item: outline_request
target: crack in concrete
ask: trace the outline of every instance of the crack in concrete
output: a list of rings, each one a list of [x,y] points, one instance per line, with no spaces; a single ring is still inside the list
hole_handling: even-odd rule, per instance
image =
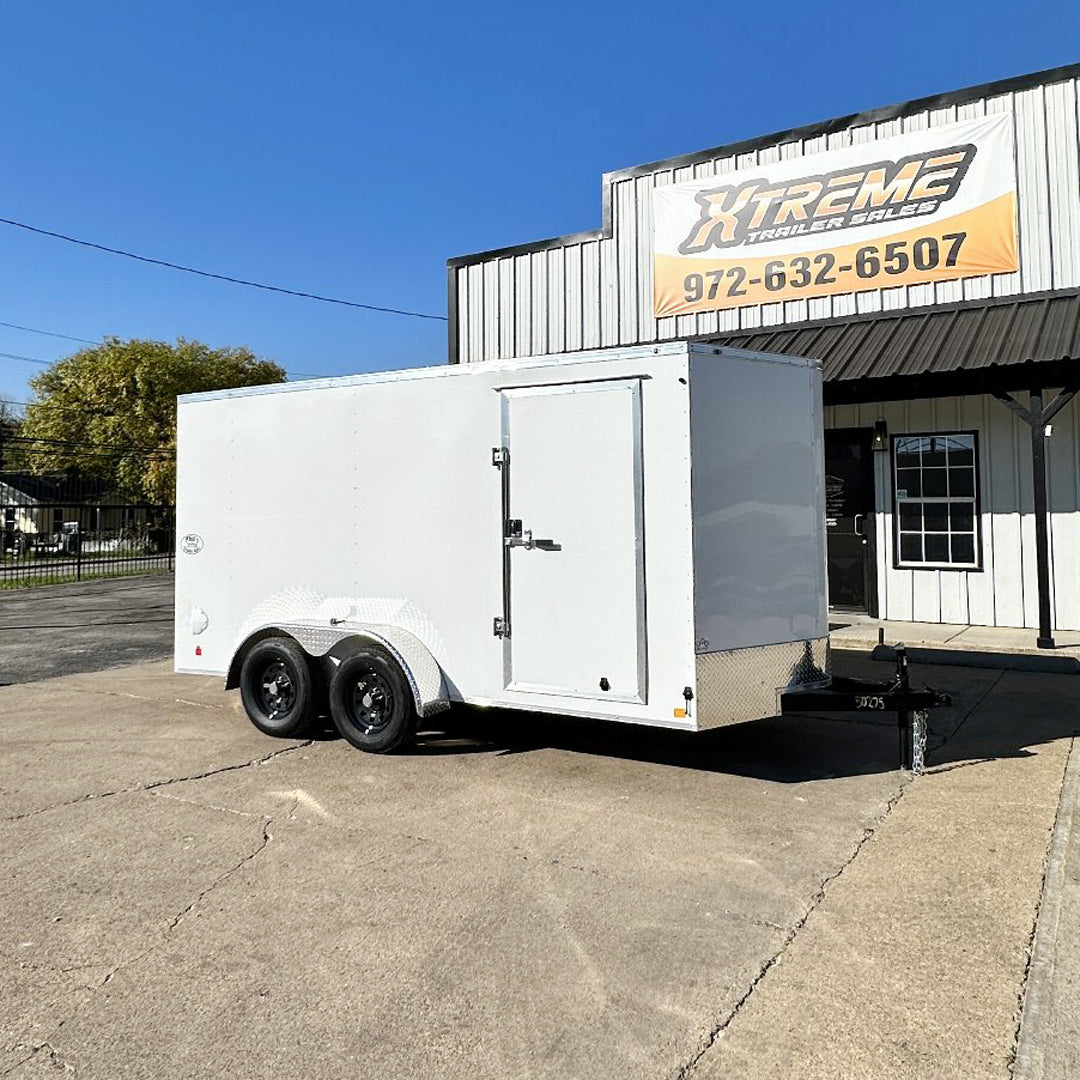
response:
[[[188,904],[169,921],[161,935],[161,939],[154,943],[137,955],[113,967],[93,989],[97,990],[105,986],[120,972],[129,968],[145,959],[162,946],[164,939],[178,926],[185,916],[191,913],[211,893],[264,851],[271,840],[270,825],[274,819],[264,816],[260,839],[254,850],[245,855],[234,865],[219,875]]]
[[[96,793],[88,793],[60,803],[4,818],[3,822],[13,822],[23,820],[87,801],[109,798],[118,795],[146,792],[153,792],[160,788],[176,784],[200,780],[226,773],[245,769],[264,764],[284,755],[312,746],[315,740],[309,739],[293,745],[273,752],[263,757],[208,770],[200,773],[157,781],[147,784],[138,784],[131,787]]]
[[[839,867],[821,880],[802,916],[789,928],[778,949],[766,961],[752,979],[746,990],[703,1040],[697,1052],[673,1074],[673,1080],[687,1080],[702,1059],[724,1035],[726,1031],[768,973],[780,960],[793,944],[797,936],[826,897],[829,887],[851,866],[867,843],[873,838],[892,811],[902,798],[912,778],[902,781],[896,793],[889,798],[884,809],[864,831],[851,853]]]
[[[219,886],[233,876],[263,852],[272,839],[270,828],[273,818],[264,816],[261,837],[254,850],[243,857],[236,865],[222,873],[189,904],[171,920],[166,930],[166,934],[175,929],[186,915],[192,911],[212,892]]]
[[[274,819],[265,815],[259,838],[253,850],[244,855],[238,862],[221,873],[188,904],[169,920],[153,943],[136,955],[113,966],[98,982],[80,985],[51,1002],[49,1007],[55,1006],[72,993],[85,993],[94,994],[113,980],[115,976],[141,962],[158,950],[181,922],[213,892],[261,854],[274,837],[270,830]],[[45,1041],[30,1046],[30,1053],[0,1073],[0,1078],[7,1076],[39,1054],[45,1048],[49,1050],[50,1064],[67,1072],[74,1072],[76,1068],[64,1060],[46,1039]],[[57,1022],[54,1034],[81,1009],[87,998],[74,1007],[74,1012]],[[104,964],[77,965],[62,971],[76,970],[83,967],[109,966]],[[15,1049],[24,1044],[16,1043],[8,1048]],[[272,757],[288,751],[277,751]]]
[[[37,1056],[43,1050],[47,1050],[50,1065],[64,1072],[75,1073],[75,1067],[63,1059],[59,1052],[47,1041],[30,1046],[30,1053],[0,1073],[0,1077],[8,1075]]]
[[[987,764],[1000,759],[993,757],[982,757],[980,758],[969,759],[948,764],[936,766],[925,769],[924,775],[931,775],[936,776],[960,769],[966,768],[977,765]]]
[[[5,1077],[33,1058],[38,1051],[39,1047],[30,1047],[30,1053],[23,1057],[7,1068],[0,1072],[0,1077]],[[17,1049],[21,1044],[16,1044],[9,1049]]]

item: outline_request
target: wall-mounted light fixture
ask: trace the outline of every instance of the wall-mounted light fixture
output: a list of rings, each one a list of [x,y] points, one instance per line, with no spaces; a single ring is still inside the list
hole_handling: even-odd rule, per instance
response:
[[[887,451],[888,447],[888,433],[886,421],[882,419],[875,421],[873,433],[872,447],[874,451]]]

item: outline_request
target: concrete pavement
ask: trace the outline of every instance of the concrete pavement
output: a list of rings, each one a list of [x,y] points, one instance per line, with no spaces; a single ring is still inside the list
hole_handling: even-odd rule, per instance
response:
[[[813,916],[780,959],[775,973],[734,1017],[698,1070],[699,1077],[765,1077],[968,1078],[1009,1076],[1020,1005],[1026,993],[1026,965],[1041,890],[1045,856],[1072,739],[1061,735],[1078,729],[1072,695],[1046,696],[1050,676],[1005,672],[944,745],[931,752],[929,773],[904,787],[886,823],[827,892]],[[1002,753],[1021,717],[1027,730]],[[1067,1052],[1080,1061],[1075,1044]],[[942,683],[952,674],[935,673]]]
[[[415,753],[385,758],[362,755],[336,739],[273,741],[254,731],[218,680],[172,675],[164,663],[0,688],[0,956],[6,992],[0,999],[0,1073],[23,1079],[70,1068],[81,1077],[373,1077],[844,1077],[1007,1076],[1042,872],[1076,715],[1072,677],[952,668],[917,673],[956,694],[956,707],[934,718],[928,774],[914,781],[895,770],[896,734],[893,725],[798,717],[759,722],[688,739],[678,734],[499,714],[457,713],[448,733],[428,733]],[[849,670],[883,667],[848,658]]]

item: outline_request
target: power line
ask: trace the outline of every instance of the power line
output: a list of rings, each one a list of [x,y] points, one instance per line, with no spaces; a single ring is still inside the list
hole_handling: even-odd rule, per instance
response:
[[[82,464],[112,463],[123,457],[135,458],[143,463],[152,462],[170,463],[175,459],[171,456],[150,453],[126,454],[121,451],[98,451],[84,450],[73,453],[66,448],[43,448],[36,450],[26,447],[10,447],[3,443],[5,462],[18,458],[20,450],[36,459],[48,457],[56,458],[68,462],[67,468],[77,468]],[[23,458],[24,463],[29,459]]]
[[[0,441],[6,450],[24,452],[30,454],[65,454],[71,451],[76,451],[80,454],[111,456],[122,455],[130,453],[142,456],[152,455],[170,458],[175,457],[175,451],[161,448],[123,447],[112,444],[95,444],[85,442],[13,437],[3,437]],[[41,443],[48,445],[37,445]]]
[[[161,447],[151,447],[129,446],[118,444],[60,439],[43,436],[8,436],[5,440],[6,444],[17,443],[33,444],[42,443],[60,447],[82,447],[105,450],[106,449],[124,452],[132,452],[159,453],[171,456],[174,451]]]
[[[37,364],[50,367],[53,362],[17,354],[12,354],[4,352],[0,352],[0,358],[4,358],[9,359]]]
[[[0,321],[0,326],[57,338],[94,345],[101,343],[99,342],[32,327]]]
[[[437,321],[448,321],[446,316],[351,301],[267,284],[177,264],[88,241],[1,217],[0,222],[37,234],[47,236],[92,249],[199,276],[278,293],[354,308]]]
[[[29,402],[12,399],[6,399],[0,398],[0,404],[10,405],[25,408],[32,406],[36,409],[55,409],[67,412],[73,412],[95,417],[115,417],[121,414],[112,411],[88,408],[76,405],[65,405],[60,403],[48,401],[37,401]]]

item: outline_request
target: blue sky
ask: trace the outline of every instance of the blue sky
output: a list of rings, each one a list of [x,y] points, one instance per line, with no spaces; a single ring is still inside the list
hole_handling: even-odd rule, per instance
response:
[[[0,125],[5,153],[0,175],[0,216],[181,264],[358,301],[445,315],[447,257],[599,226],[601,172],[881,105],[1080,60],[1080,7],[1059,1],[915,3],[862,8],[826,3],[671,5],[632,3],[456,4],[186,0],[182,4],[43,2],[6,4],[0,19]],[[445,362],[445,324],[341,308],[199,279],[0,226],[0,320],[95,340],[103,336],[200,339],[215,345],[246,345],[298,374],[335,374]],[[0,351],[52,361],[79,345],[0,326]],[[36,365],[0,357],[0,397],[24,399]]]

